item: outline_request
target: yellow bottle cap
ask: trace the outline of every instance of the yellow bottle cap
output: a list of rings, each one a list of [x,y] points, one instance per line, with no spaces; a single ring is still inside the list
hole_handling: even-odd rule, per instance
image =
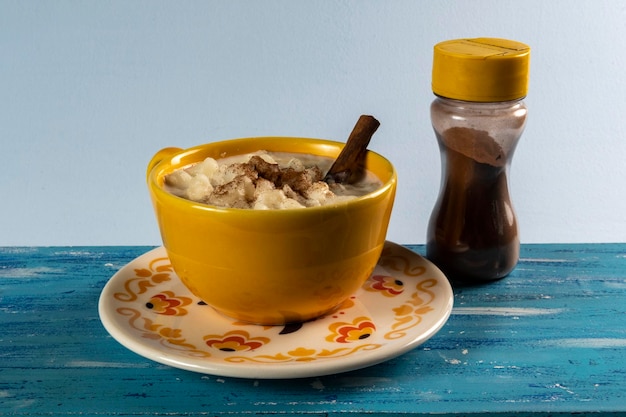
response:
[[[528,88],[530,49],[528,45],[518,42],[504,39],[490,38],[477,38],[444,41],[435,45],[432,74],[432,89],[435,94],[448,98],[466,101],[483,102],[496,102],[513,100],[522,98],[526,96]]]

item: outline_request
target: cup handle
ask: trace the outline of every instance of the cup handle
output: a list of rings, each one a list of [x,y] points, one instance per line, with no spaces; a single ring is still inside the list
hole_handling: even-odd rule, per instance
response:
[[[148,165],[147,170],[147,176],[149,177],[150,173],[155,166],[164,159],[173,155],[183,150],[180,148],[172,147],[168,147],[160,150],[153,156]]]

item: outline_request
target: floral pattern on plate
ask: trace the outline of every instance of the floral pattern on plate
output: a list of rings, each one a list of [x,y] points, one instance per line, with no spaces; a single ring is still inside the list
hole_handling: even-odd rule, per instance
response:
[[[432,337],[446,322],[452,309],[452,290],[445,276],[432,264],[407,248],[387,241],[382,254],[374,271],[364,286],[333,313],[313,321],[282,326],[262,326],[243,323],[221,315],[191,294],[178,278],[172,268],[164,248],[157,248],[137,258],[117,272],[103,289],[99,304],[100,317],[107,331],[124,346],[149,359],[178,368],[215,375],[254,378],[288,378],[316,376],[353,370],[385,361],[406,352]]]

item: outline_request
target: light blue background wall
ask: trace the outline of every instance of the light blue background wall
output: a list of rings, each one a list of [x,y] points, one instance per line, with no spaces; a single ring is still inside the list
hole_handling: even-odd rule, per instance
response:
[[[560,1],[528,0],[436,1],[14,1],[0,0],[0,245],[97,245],[160,244],[159,236],[144,182],[144,168],[155,151],[166,146],[186,147],[227,138],[266,135],[290,135],[345,139],[360,113],[374,114],[382,123],[370,146],[395,162],[401,179],[388,239],[401,243],[424,243],[426,223],[438,191],[440,174],[439,155],[429,122],[431,47],[440,40],[482,36],[503,37],[526,42],[533,47],[530,91],[527,101],[531,119],[512,163],[511,188],[524,242],[575,242],[626,241],[624,182],[626,175],[626,1]]]

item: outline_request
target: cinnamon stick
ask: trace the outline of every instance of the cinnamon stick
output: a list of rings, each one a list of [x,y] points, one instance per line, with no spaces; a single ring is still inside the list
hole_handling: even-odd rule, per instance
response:
[[[371,115],[361,115],[353,129],[344,147],[326,175],[324,181],[329,183],[333,182],[338,183],[352,184],[358,181],[364,177],[366,168],[365,163],[367,148],[371,138],[381,123]]]

